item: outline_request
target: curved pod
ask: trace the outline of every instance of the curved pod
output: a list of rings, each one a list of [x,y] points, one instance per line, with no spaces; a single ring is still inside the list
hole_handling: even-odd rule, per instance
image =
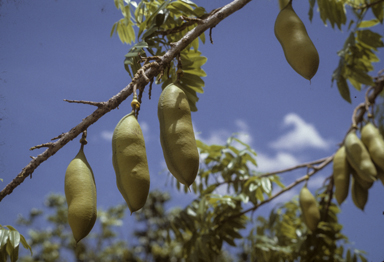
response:
[[[301,190],[299,196],[299,201],[305,223],[309,229],[313,232],[316,230],[317,226],[320,221],[320,212],[315,198],[311,193],[305,185]]]
[[[192,124],[190,108],[185,94],[182,89],[175,84],[170,84],[163,90],[158,103],[158,115],[160,126],[160,140],[166,164],[172,175],[181,183],[189,187],[194,181],[198,172],[199,166],[199,156]]]
[[[150,184],[150,179],[147,160],[144,138],[139,124],[134,114],[130,113],[122,118],[117,125],[114,130],[112,141],[112,160],[116,176],[117,187],[125,200],[131,212],[131,214],[144,206],[149,192]]]
[[[373,161],[379,168],[384,169],[384,141],[379,131],[372,123],[368,123],[362,128],[361,133],[361,139],[364,145],[366,146]]]
[[[346,157],[345,146],[343,146],[339,148],[335,154],[333,161],[333,174],[335,189],[335,197],[339,205],[341,205],[347,197],[349,192],[349,191],[351,168],[348,162]]]
[[[77,244],[82,239],[87,236],[94,226],[97,216],[97,202],[96,187],[93,172],[84,154],[82,145],[78,153],[68,166],[65,175],[65,194],[68,206],[68,221],[74,236]]]
[[[313,43],[309,37],[303,23],[292,8],[292,1],[290,1],[279,13],[276,19],[274,29],[275,35],[282,47],[287,61],[295,71],[305,78],[309,80],[316,74],[319,64],[319,55]]]
[[[359,209],[364,210],[364,208],[367,202],[368,198],[368,189],[367,189],[360,185],[354,177],[352,177],[352,182],[351,191],[352,199],[354,203]]]
[[[356,172],[359,177],[363,180],[369,182],[373,182],[376,180],[377,172],[375,167],[366,148],[363,143],[358,137],[355,132],[349,132],[345,139],[344,146],[345,144],[347,158],[349,163]]]

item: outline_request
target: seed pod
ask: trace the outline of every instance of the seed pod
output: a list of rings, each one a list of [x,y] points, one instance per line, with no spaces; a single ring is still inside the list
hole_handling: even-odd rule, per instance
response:
[[[274,29],[275,35],[282,46],[285,56],[287,61],[295,71],[305,78],[309,80],[316,74],[319,64],[319,55],[314,45],[308,35],[305,27],[303,23],[292,8],[292,1],[290,1],[279,13],[276,19]]]
[[[144,206],[149,192],[150,180],[144,139],[140,126],[133,112],[121,118],[114,130],[112,141],[112,160],[116,176],[117,187],[124,198],[131,212],[131,214]]]
[[[279,6],[280,10],[284,8],[290,1],[291,0],[279,0]]]
[[[199,157],[192,124],[190,108],[185,94],[182,89],[177,86],[177,84],[170,84],[163,90],[158,103],[158,115],[160,126],[160,140],[166,164],[172,175],[181,183],[189,187],[195,180],[199,167]]]
[[[363,188],[357,181],[353,176],[352,178],[352,182],[351,191],[352,199],[354,203],[359,209],[364,210],[364,208],[367,202],[368,198],[368,189]]]
[[[362,179],[357,175],[356,171],[352,169],[351,172],[352,175],[355,180],[355,182],[359,184],[362,188],[367,189],[367,190],[372,187],[373,183],[374,182],[369,182]]]
[[[359,177],[363,180],[369,182],[373,182],[376,180],[377,172],[375,167],[366,148],[362,142],[357,136],[355,132],[351,132],[346,136],[344,145],[346,150],[347,159],[349,163],[356,172]]]
[[[374,163],[382,169],[384,169],[384,141],[379,131],[372,123],[368,123],[362,128],[361,133],[361,139],[363,143],[367,148],[371,158]]]
[[[378,166],[376,164],[377,176],[381,181],[384,186],[384,170],[383,170]]]
[[[84,154],[82,145],[78,153],[68,166],[65,175],[65,194],[68,206],[68,222],[71,228],[76,243],[88,235],[95,223],[97,216],[97,202],[96,187],[93,172]]]
[[[335,189],[335,197],[340,206],[341,205],[343,201],[347,198],[349,190],[351,168],[348,162],[346,157],[345,146],[341,146],[337,151],[334,157],[333,162],[333,174]]]
[[[304,220],[304,222],[309,229],[313,232],[316,230],[317,226],[320,221],[320,212],[316,200],[306,186],[304,186],[301,190],[299,196],[299,201],[303,216]]]

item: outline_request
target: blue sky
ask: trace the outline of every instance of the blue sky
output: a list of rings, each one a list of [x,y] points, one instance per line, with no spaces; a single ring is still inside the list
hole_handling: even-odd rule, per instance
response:
[[[364,100],[364,93],[351,90],[352,104],[345,102],[339,94],[336,86],[331,87],[331,76],[338,63],[337,51],[341,48],[348,34],[344,26],[342,32],[325,26],[316,12],[312,23],[307,18],[309,3],[294,1],[294,8],[305,24],[308,32],[319,52],[320,65],[317,73],[310,83],[292,70],[286,61],[281,47],[273,33],[274,22],[279,10],[277,1],[253,1],[241,10],[227,18],[213,29],[213,44],[200,45],[201,52],[209,59],[203,68],[206,72],[204,93],[197,104],[199,111],[192,114],[196,136],[207,143],[222,144],[233,132],[240,132],[243,140],[251,145],[258,154],[258,171],[272,171],[332,155],[350,127],[353,108]],[[105,101],[117,93],[131,81],[123,66],[123,59],[130,46],[121,43],[117,36],[109,37],[113,23],[121,18],[121,13],[116,9],[112,0],[92,1],[21,1],[17,4],[5,1],[0,9],[0,116],[0,177],[5,180],[0,185],[2,189],[30,162],[30,157],[42,153],[44,149],[29,151],[30,147],[44,143],[75,126],[96,108],[88,105],[66,103],[62,99]],[[26,215],[32,207],[42,207],[43,200],[51,192],[64,193],[64,175],[67,166],[79,149],[78,137],[37,168],[32,179],[27,179],[0,203],[0,225],[14,224],[18,214]],[[106,115],[88,129],[88,144],[85,148],[85,153],[95,175],[99,208],[122,203],[123,199],[116,187],[111,158],[111,135],[118,121],[130,111],[130,98],[117,108]],[[370,191],[369,201],[363,213],[353,205],[350,195],[343,205],[340,220],[344,227],[344,232],[356,247],[368,251],[369,262],[384,260],[383,215],[384,208],[383,185],[376,183]],[[168,183],[159,138],[159,126],[157,116],[157,101],[161,90],[160,86],[154,86],[151,101],[144,95],[139,121],[144,133],[151,176],[151,190],[159,189],[171,192],[175,198],[168,208],[187,205],[195,195],[176,192]],[[330,166],[309,180],[310,189],[314,192],[332,171]],[[217,0],[195,2],[210,11],[230,2]],[[293,191],[282,195],[277,201],[285,201],[299,192],[300,186]],[[283,180],[288,182],[304,172],[284,175]],[[384,62],[375,63],[374,77],[384,66]],[[257,215],[265,214],[272,205],[259,209]],[[380,34],[384,33],[384,26],[380,25],[373,29]],[[124,226],[133,223],[134,218],[128,216]]]

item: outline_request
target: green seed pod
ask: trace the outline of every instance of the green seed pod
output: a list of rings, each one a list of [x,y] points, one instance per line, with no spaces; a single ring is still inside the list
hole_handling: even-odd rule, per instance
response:
[[[352,178],[352,182],[351,191],[352,199],[356,207],[357,207],[362,210],[364,210],[364,208],[367,202],[368,198],[368,189],[363,188],[357,181],[353,176]]]
[[[355,179],[355,183],[357,183],[363,188],[368,190],[368,189],[372,187],[373,183],[374,182],[369,182],[362,179],[358,176],[356,171],[352,169],[351,173],[354,179]]]
[[[371,158],[374,163],[382,169],[384,169],[384,141],[379,131],[372,123],[368,123],[362,128],[361,133],[361,139],[363,143],[367,148]]]
[[[96,187],[93,172],[84,154],[82,145],[78,153],[68,166],[65,175],[65,194],[68,206],[68,222],[71,228],[74,238],[77,244],[82,239],[87,236],[94,226],[97,216],[97,202]]]
[[[279,13],[276,19],[274,29],[275,35],[282,46],[285,56],[287,61],[296,72],[305,78],[309,80],[316,74],[319,64],[319,55],[313,43],[309,37],[303,23],[292,8],[292,1],[290,1]]]
[[[278,3],[279,1],[279,6],[280,10],[284,8],[290,1],[291,0],[279,0]]]
[[[345,144],[346,153],[349,164],[350,164],[360,178],[368,182],[373,182],[376,180],[377,172],[375,167],[366,148],[362,142],[358,137],[355,132],[351,132],[346,135],[344,146]]]
[[[139,124],[133,112],[121,118],[114,130],[112,141],[112,160],[116,176],[117,187],[124,198],[131,212],[131,214],[144,206],[149,192],[150,184],[150,177],[148,167],[144,138]]]
[[[170,84],[163,90],[158,103],[158,115],[160,126],[160,140],[166,164],[172,175],[181,183],[189,187],[194,181],[198,172],[199,166],[199,157],[192,124],[190,108],[185,94],[182,89],[177,86],[177,84]]]
[[[345,148],[346,147],[342,146],[337,151],[334,157],[333,162],[333,174],[335,189],[335,197],[340,206],[341,205],[343,201],[347,198],[349,190],[351,168],[347,160],[346,155]]]
[[[301,190],[299,196],[299,201],[303,216],[304,220],[304,222],[309,229],[313,232],[316,230],[317,226],[320,221],[320,212],[315,198],[311,193],[305,185]]]
[[[378,166],[376,164],[377,176],[381,181],[384,186],[384,170],[383,170]]]

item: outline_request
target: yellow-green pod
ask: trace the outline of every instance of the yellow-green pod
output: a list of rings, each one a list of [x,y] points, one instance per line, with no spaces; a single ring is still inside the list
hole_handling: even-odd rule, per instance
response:
[[[335,197],[339,205],[341,205],[343,201],[347,198],[349,190],[351,169],[346,157],[345,147],[343,146],[339,148],[335,154],[333,161],[333,174],[335,189]]]
[[[355,183],[358,183],[362,188],[367,189],[371,188],[374,182],[369,182],[360,178],[357,174],[355,170],[352,169],[351,173],[354,179],[355,179]]]
[[[166,164],[171,174],[181,183],[189,187],[194,181],[198,172],[199,166],[199,155],[192,124],[190,109],[185,92],[175,84],[170,84],[163,90],[158,102],[158,117],[160,125],[160,140]]]
[[[96,187],[93,172],[84,154],[82,145],[78,153],[68,166],[65,175],[65,194],[68,206],[68,222],[71,228],[74,238],[77,244],[82,239],[87,236],[94,226],[97,216],[97,202]]]
[[[320,221],[320,212],[315,198],[311,193],[305,185],[301,190],[299,196],[299,200],[300,206],[304,220],[304,222],[309,229],[313,232],[316,230],[317,226]]]
[[[368,198],[368,189],[364,188],[358,183],[354,177],[352,177],[352,182],[351,191],[352,199],[354,203],[359,209],[364,210],[364,208],[367,202]]]
[[[363,143],[367,148],[371,158],[375,164],[381,168],[382,169],[384,169],[384,141],[379,131],[372,123],[368,123],[362,128],[361,133],[361,139]]]
[[[344,144],[346,151],[347,158],[349,163],[356,172],[359,177],[363,180],[369,182],[373,182],[376,180],[377,172],[375,167],[371,159],[368,151],[361,140],[358,137],[355,132],[351,132],[347,134]]]
[[[381,181],[384,186],[384,170],[379,167],[380,166],[375,165],[377,172],[377,178],[381,180]]]
[[[292,7],[292,1],[290,1],[279,13],[276,19],[274,29],[275,35],[282,47],[287,61],[296,72],[305,78],[309,80],[316,74],[319,64],[319,55],[313,43],[308,35],[305,27],[303,23],[297,15]]]
[[[291,0],[279,0],[278,3],[279,1],[279,6],[280,10],[284,8],[290,1]]]
[[[121,118],[114,130],[112,141],[112,160],[116,176],[117,187],[124,198],[131,212],[131,214],[144,206],[149,192],[150,184],[150,178],[146,153],[145,143],[141,128],[133,112]]]

